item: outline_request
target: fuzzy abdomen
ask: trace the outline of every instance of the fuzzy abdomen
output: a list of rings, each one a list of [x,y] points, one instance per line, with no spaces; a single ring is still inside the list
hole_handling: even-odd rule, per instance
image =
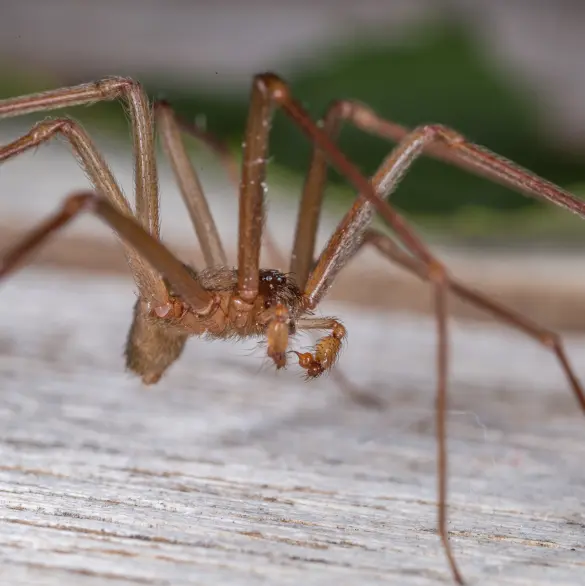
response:
[[[146,302],[138,300],[134,307],[133,321],[127,338],[125,350],[126,364],[127,368],[141,377],[144,384],[154,384],[159,380],[169,366],[177,360],[181,354],[188,338],[189,334],[180,330],[168,327],[164,321],[152,316]]]

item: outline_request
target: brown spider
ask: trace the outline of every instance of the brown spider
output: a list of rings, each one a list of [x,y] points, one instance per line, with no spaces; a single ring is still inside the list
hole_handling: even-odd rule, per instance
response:
[[[447,325],[447,291],[451,292],[480,307],[543,344],[555,354],[583,411],[585,395],[570,365],[558,335],[451,278],[447,270],[387,201],[415,159],[424,153],[503,184],[522,193],[550,201],[585,217],[585,203],[567,192],[483,148],[471,144],[457,132],[438,125],[426,125],[411,131],[381,118],[364,105],[348,101],[333,102],[321,124],[314,123],[280,78],[269,73],[254,77],[244,146],[239,201],[238,268],[229,268],[224,250],[196,175],[182,143],[181,130],[191,131],[217,150],[221,150],[212,138],[177,120],[169,104],[158,102],[154,109],[163,145],[172,165],[199,240],[207,268],[199,271],[182,263],[159,241],[158,188],[151,103],[139,84],[128,78],[110,77],[101,81],[0,101],[0,118],[116,99],[125,100],[130,116],[134,141],[135,169],[135,208],[134,213],[108,167],[81,126],[69,118],[47,119],[35,125],[30,132],[0,149],[0,162],[33,148],[59,134],[67,139],[97,192],[84,192],[67,197],[61,209],[5,253],[0,261],[0,279],[16,269],[20,262],[81,212],[92,212],[115,231],[122,241],[139,293],[126,346],[126,365],[147,384],[155,383],[179,356],[189,336],[232,337],[266,336],[268,354],[278,368],[285,367],[289,337],[299,329],[329,331],[316,345],[314,352],[296,353],[300,365],[311,379],[330,369],[336,361],[346,329],[334,318],[315,318],[312,313],[327,292],[337,274],[365,243],[374,246],[383,254],[433,286],[438,329],[436,430],[438,450],[438,529],[454,580],[464,583],[450,547],[446,525],[447,464],[446,431],[448,354]],[[282,108],[316,147],[301,201],[290,267],[292,278],[276,270],[259,269],[259,259],[264,217],[264,184],[271,117],[275,106]],[[398,142],[371,180],[364,177],[334,143],[342,121],[349,121],[364,130]],[[346,177],[359,194],[320,255],[314,260],[315,240],[328,162]],[[404,249],[388,236],[369,228],[374,211],[378,211],[391,227]]]

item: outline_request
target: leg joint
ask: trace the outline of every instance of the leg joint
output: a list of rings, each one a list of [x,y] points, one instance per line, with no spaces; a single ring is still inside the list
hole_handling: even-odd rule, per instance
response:
[[[135,91],[142,91],[142,85],[137,81],[129,77],[115,76],[109,76],[95,82],[95,86],[103,99],[114,99],[124,94],[129,94]]]
[[[37,144],[49,139],[53,134],[60,133],[68,137],[76,131],[81,126],[75,121],[69,117],[48,118],[33,126],[28,135],[34,144]],[[27,136],[25,135],[21,140],[22,140]]]
[[[258,88],[263,94],[267,94],[276,102],[281,104],[287,102],[290,98],[290,92],[286,83],[274,73],[265,73],[255,76],[254,81],[254,86]]]
[[[424,136],[429,142],[440,141],[450,144],[462,143],[466,142],[465,138],[459,133],[441,124],[426,124],[417,127],[412,133],[418,133]]]
[[[434,259],[428,263],[427,268],[428,278],[430,282],[439,285],[443,285],[449,281],[447,269],[445,267],[440,261]]]
[[[541,334],[540,339],[543,345],[554,350],[562,348],[562,344],[560,336],[556,332],[546,331]]]

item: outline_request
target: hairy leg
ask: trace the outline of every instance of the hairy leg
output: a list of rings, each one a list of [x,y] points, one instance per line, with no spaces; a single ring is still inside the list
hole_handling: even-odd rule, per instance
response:
[[[448,284],[449,291],[467,302],[491,314],[497,319],[513,328],[523,332],[552,352],[555,356],[582,410],[585,411],[585,394],[582,387],[568,358],[561,339],[559,335],[528,318],[454,278],[449,276]],[[384,256],[413,274],[426,281],[429,277],[426,265],[404,251],[388,236],[374,229],[369,229],[364,236],[363,245],[369,245],[375,248]]]
[[[59,210],[45,221],[40,224],[19,242],[3,253],[0,265],[0,279],[4,278],[18,267],[24,259],[32,254],[52,236],[85,211],[95,215],[116,232],[123,241],[139,252],[142,257],[161,275],[165,278],[193,312],[203,315],[209,312],[212,297],[198,282],[179,260],[158,240],[151,235],[133,218],[120,211],[105,198],[92,192],[83,192],[67,197]]]
[[[168,103],[159,101],[155,103],[155,114],[158,129],[163,146],[171,165],[200,244],[206,266],[210,267],[227,265],[227,260],[216,225],[214,221],[200,181],[190,160],[181,136],[181,128],[172,109]]]
[[[187,121],[179,117],[177,121],[182,131],[198,140],[218,157],[227,175],[235,187],[239,190],[240,180],[240,171],[237,160],[233,153],[227,144],[210,132],[201,128],[195,124]],[[269,255],[270,261],[269,265],[284,271],[285,265],[284,257],[268,227],[264,227],[263,243]]]
[[[6,145],[0,147],[0,163],[36,147],[58,136],[65,138],[71,146],[73,154],[84,170],[97,192],[106,196],[119,210],[127,215],[132,216],[131,208],[115,178],[104,159],[101,155],[84,129],[76,122],[68,118],[48,119],[38,123],[25,135]],[[167,290],[159,275],[147,264],[145,264],[140,254],[131,247],[126,246],[126,255],[141,297],[153,302],[162,304],[166,302]]]
[[[121,100],[125,103],[130,118],[134,147],[136,215],[145,228],[156,237],[159,237],[158,181],[154,150],[154,138],[151,106],[145,92],[139,83],[129,78],[119,77],[107,77],[98,81],[22,96],[0,100],[0,118],[14,117],[37,112],[43,112],[68,107],[89,105],[101,101]]]

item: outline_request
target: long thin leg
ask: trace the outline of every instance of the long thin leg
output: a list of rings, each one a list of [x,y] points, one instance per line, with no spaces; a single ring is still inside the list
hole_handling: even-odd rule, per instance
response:
[[[447,285],[449,290],[464,300],[475,305],[484,310],[493,314],[496,318],[525,333],[552,351],[555,355],[582,410],[585,411],[585,395],[582,387],[569,361],[560,338],[556,333],[544,328],[531,320],[480,293],[452,278],[447,275]],[[390,237],[370,228],[364,236],[363,244],[371,244],[381,253],[390,260],[403,267],[423,280],[429,280],[429,269],[425,264],[402,250]],[[446,476],[439,474],[439,526],[446,524],[447,494]],[[446,410],[446,392],[438,393],[437,410],[437,432],[438,438],[445,437],[444,419],[439,416],[440,412]],[[439,470],[446,470],[446,463],[443,459],[446,452],[439,447]],[[439,365],[446,364],[446,358],[439,358]],[[445,545],[446,534],[442,533],[441,536]],[[438,322],[438,328],[444,327],[444,323]]]
[[[439,289],[446,289],[446,270],[401,216],[388,204],[380,199],[370,183],[339,149],[327,134],[313,121],[299,103],[291,96],[286,84],[273,74],[264,74],[254,77],[252,89],[251,104],[245,141],[243,170],[247,178],[255,183],[247,188],[242,189],[241,194],[239,277],[238,287],[241,297],[250,304],[257,297],[259,242],[247,240],[246,235],[253,225],[259,232],[262,222],[263,185],[268,137],[273,105],[280,106],[312,142],[326,154],[328,160],[344,175],[363,198],[374,206],[395,231],[402,242],[415,256],[428,265],[430,273],[429,279],[436,292],[436,309],[439,328],[438,373],[438,410],[437,417],[441,423],[438,428],[444,435],[438,441],[440,453],[439,464],[440,486],[446,486],[446,445],[445,438],[447,360],[446,297]],[[440,515],[439,531],[454,579],[459,583],[463,581],[454,559],[448,538],[445,517]],[[330,241],[330,253],[335,257],[344,254],[344,246],[356,247],[349,242],[343,242],[344,233],[337,231]],[[417,143],[404,145],[394,152],[399,161],[418,147]],[[315,308],[316,302],[309,296],[305,296],[307,309]],[[241,305],[234,310],[243,311]],[[250,274],[252,269],[256,270],[255,275]],[[356,213],[360,213],[359,206]]]
[[[97,192],[104,194],[120,211],[131,216],[132,212],[129,204],[107,164],[83,128],[77,123],[67,118],[47,119],[35,125],[29,132],[18,139],[0,148],[0,163],[38,146],[56,136],[60,135],[67,139],[71,146],[74,155],[85,171]],[[140,254],[131,248],[126,247],[127,257],[137,285],[142,297],[163,304],[167,299],[167,289],[160,276],[147,264],[143,260]]]
[[[159,224],[158,189],[158,180],[154,147],[154,134],[151,108],[147,96],[139,83],[129,78],[119,77],[108,77],[98,81],[4,100],[0,100],[0,118],[14,117],[35,112],[46,111],[68,107],[92,104],[101,101],[124,100],[130,117],[134,148],[136,215],[138,219],[153,236],[160,237]]]
[[[474,174],[482,176],[529,196],[547,200],[585,218],[585,203],[569,192],[511,161],[481,146],[472,143],[456,131],[441,125],[425,125],[412,130],[394,122],[383,119],[370,108],[356,101],[346,101],[342,110],[343,118],[362,130],[399,143],[415,132],[424,132],[427,136],[421,152],[435,158],[462,168]]]
[[[181,137],[181,130],[173,111],[168,103],[160,101],[155,103],[155,114],[158,128],[162,141],[164,149],[170,161],[184,201],[189,213],[199,241],[205,262],[208,267],[214,266],[227,265],[227,260],[216,225],[197,175],[190,160]]]
[[[453,278],[448,277],[448,287],[451,292],[470,304],[475,305],[481,309],[490,313],[496,318],[528,335],[554,353],[581,408],[585,411],[585,393],[566,354],[562,341],[558,334],[540,325],[532,320],[494,300]],[[364,236],[363,245],[372,245],[383,255],[393,262],[401,266],[424,281],[428,279],[428,270],[425,264],[419,261],[404,251],[388,236],[376,230],[369,229]]]
[[[361,238],[371,222],[374,202],[358,199],[344,218],[321,254],[306,286],[305,293],[312,304],[318,303],[329,287],[336,275],[355,253]],[[396,189],[400,181],[410,168],[413,162],[422,154],[424,149],[436,141],[446,141],[455,148],[461,139],[453,132],[437,125],[421,126],[408,134],[392,151],[382,164],[372,179],[372,184],[378,196],[378,202],[388,198]],[[522,185],[536,184],[541,181],[543,196],[559,205],[566,207],[585,217],[585,203],[574,196],[555,187],[548,188],[551,184],[523,171],[527,176]],[[408,248],[417,256],[427,262],[431,262],[425,252],[421,257],[418,243],[415,249],[405,241]],[[520,172],[511,167],[510,176]],[[520,184],[514,183],[515,188],[521,191]],[[490,155],[489,161],[500,161]],[[477,165],[484,164],[482,159],[478,159]],[[481,152],[477,146],[474,151]],[[388,214],[386,210],[382,215]]]
[[[437,355],[437,393],[435,411],[437,446],[438,492],[438,531],[450,565],[458,582],[464,582],[458,571],[454,556],[450,546],[447,525],[447,495],[448,473],[447,428],[448,398],[447,394],[449,355],[449,348],[447,343],[439,343]],[[435,308],[437,319],[437,336],[439,341],[447,339],[447,291],[446,286],[434,286]],[[446,285],[448,276],[441,272],[442,285]],[[433,277],[429,275],[431,283]]]
[[[259,286],[259,263],[262,231],[264,220],[264,198],[268,141],[273,104],[271,97],[260,84],[255,81],[252,89],[249,112],[244,142],[242,172],[240,186],[238,251],[238,291],[239,299],[235,299],[236,311],[243,309],[251,309],[258,294]]]
[[[582,216],[585,212],[585,203],[566,191],[508,160],[467,141],[460,134],[441,126],[433,125],[416,129],[428,135],[422,146],[423,153],[496,181],[528,195],[549,200]],[[300,206],[300,212],[291,267],[299,275],[298,281],[315,296],[322,295],[326,290],[329,282],[335,277],[336,271],[330,271],[321,258],[321,266],[314,273],[311,285],[306,287],[310,269],[314,264],[315,243],[323,193],[327,172],[327,160],[322,150],[315,147]],[[351,100],[335,101],[328,109],[324,117],[323,126],[333,139],[338,135],[342,122],[347,121],[365,131],[398,143],[413,135],[410,130],[396,123],[382,119],[369,107]],[[346,223],[339,226],[346,231],[346,240],[355,242],[367,227],[372,216],[363,209],[361,215],[351,210],[352,218],[346,218]],[[337,258],[330,258],[330,264],[343,265],[355,250],[344,246],[344,254]],[[388,197],[395,188],[395,184],[387,184],[386,190],[377,189],[381,197]],[[384,166],[388,169],[393,165],[391,156],[377,173],[380,180],[385,176]]]
[[[307,284],[306,295],[314,294],[313,301],[318,301],[337,272],[355,253],[361,237],[371,220],[370,203],[358,200],[330,241]],[[410,165],[428,144],[432,144],[443,131],[442,127],[429,127],[419,128],[405,137],[382,166],[372,182],[380,197],[384,197],[390,195]],[[448,545],[446,527],[446,458],[445,433],[446,390],[444,384],[446,377],[447,349],[445,345],[439,343],[438,363],[437,428],[439,451],[439,530],[452,568],[456,573],[456,568]],[[521,181],[503,181],[521,191],[533,194],[526,186],[537,186],[539,195],[579,213],[583,215],[584,203],[573,196],[546,182],[539,183],[539,179],[523,170],[503,166],[510,171],[509,176],[521,175]],[[440,339],[445,337],[445,304],[444,293],[435,287],[438,333]],[[493,164],[499,174],[501,161],[494,156],[486,155],[479,163]],[[569,378],[579,401],[583,406],[583,395],[572,372]],[[566,372],[568,364],[562,351],[558,356]],[[481,149],[469,150],[482,154]],[[437,275],[429,275],[432,281]],[[488,176],[496,172],[491,169]],[[444,271],[443,277],[449,279]],[[500,173],[500,181],[504,174]]]
[[[240,182],[240,170],[235,156],[226,143],[210,132],[201,128],[195,124],[187,121],[181,117],[177,117],[175,112],[176,120],[182,131],[198,140],[216,155],[221,163],[228,177],[236,188],[239,188]],[[265,227],[263,237],[265,247],[271,259],[271,265],[284,270],[285,264],[283,255],[269,229]],[[157,103],[154,104],[156,109]]]
[[[0,260],[0,279],[5,277],[16,269],[26,257],[33,253],[51,236],[68,224],[83,211],[95,214],[118,234],[123,241],[139,252],[156,271],[165,277],[184,302],[195,312],[205,314],[209,308],[212,301],[211,295],[197,282],[185,267],[162,243],[147,232],[136,220],[121,212],[106,199],[91,192],[83,192],[67,197],[59,211],[30,232],[24,239],[5,252]]]
[[[305,290],[310,273],[313,267],[316,239],[327,175],[328,167],[327,159],[323,151],[318,148],[314,148],[312,157],[304,185],[300,203],[290,264],[290,268],[300,289]],[[335,102],[327,111],[322,122],[322,128],[332,139],[336,139],[341,128],[341,124],[346,115],[345,102]]]
[[[443,506],[439,506],[438,530],[454,579],[462,585],[463,579],[455,560],[448,537],[446,512],[447,486],[447,457],[446,434],[448,359],[448,346],[446,294],[447,271],[404,220],[391,206],[379,198],[371,184],[348,160],[325,133],[314,124],[299,104],[292,100],[286,89],[276,82],[275,87],[279,102],[287,112],[327,155],[330,162],[336,166],[350,181],[362,196],[372,203],[395,231],[405,246],[429,267],[429,280],[434,287],[438,337],[437,372],[437,401],[436,408],[438,451],[438,481],[439,503],[443,502]],[[409,143],[406,139],[395,149],[386,178],[389,185],[397,184],[409,160],[416,156],[417,150],[421,148],[420,139],[414,137]],[[331,246],[329,253],[333,256],[350,257],[355,245],[349,240],[343,238],[347,232],[336,232],[330,241]],[[355,226],[359,233],[368,223],[365,203],[363,208],[357,207],[356,214],[348,228]],[[308,293],[309,306],[315,304]]]

